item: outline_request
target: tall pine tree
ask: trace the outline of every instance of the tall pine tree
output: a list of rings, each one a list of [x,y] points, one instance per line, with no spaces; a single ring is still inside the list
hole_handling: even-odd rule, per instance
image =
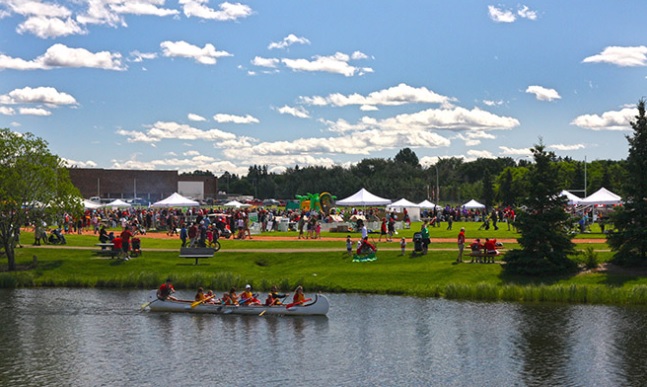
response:
[[[566,199],[559,195],[561,188],[558,183],[556,169],[553,163],[555,156],[552,152],[546,152],[544,146],[541,142],[532,149],[535,164],[526,177],[529,181],[527,195],[523,200],[521,204],[524,210],[519,212],[516,218],[516,225],[521,235],[518,241],[522,248],[509,251],[505,256],[504,260],[507,264],[503,267],[507,273],[530,275],[552,275],[573,272],[577,267],[576,263],[567,256],[575,252],[574,246],[567,232],[566,226],[569,220],[569,216],[565,211]]]
[[[647,136],[647,118],[645,114],[645,100],[641,99],[638,103],[638,114],[635,121],[631,123],[634,132],[634,136],[626,136],[629,143],[629,153],[626,163],[626,169],[630,178],[625,181],[624,187],[624,203],[623,207],[616,209],[610,217],[615,229],[607,237],[608,244],[615,253],[612,262],[622,266],[647,266]]]

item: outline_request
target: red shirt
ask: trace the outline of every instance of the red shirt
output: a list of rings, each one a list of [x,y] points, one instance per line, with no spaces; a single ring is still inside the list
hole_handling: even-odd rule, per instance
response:
[[[465,242],[465,233],[464,231],[460,231],[458,235],[458,238],[457,243],[460,244],[464,244]]]
[[[120,234],[121,235],[121,239],[126,243],[130,243],[130,238],[134,235],[127,229]]]
[[[485,242],[485,246],[484,246],[487,251],[492,251],[496,250],[496,239],[492,239]]]
[[[118,236],[113,239],[113,249],[116,250],[121,250],[122,248],[122,241],[121,237]]]
[[[159,293],[162,298],[167,298],[174,290],[174,289],[173,285],[164,283],[164,284],[161,285],[159,289]]]

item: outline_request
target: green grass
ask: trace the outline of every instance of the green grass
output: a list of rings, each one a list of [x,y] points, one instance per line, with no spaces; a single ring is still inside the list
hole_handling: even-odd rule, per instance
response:
[[[433,243],[429,255],[420,257],[400,256],[398,243],[379,243],[378,261],[370,263],[354,263],[345,255],[345,242],[329,239],[343,237],[347,234],[324,234],[322,240],[297,240],[294,232],[271,234],[293,236],[293,241],[263,241],[255,239],[249,241],[221,240],[223,248],[214,258],[203,260],[196,266],[193,259],[179,259],[179,240],[142,239],[144,255],[127,262],[95,257],[91,250],[77,247],[93,248],[98,238],[93,235],[68,235],[68,246],[51,248],[34,248],[28,245],[21,249],[16,249],[19,272],[0,272],[0,287],[84,287],[153,289],[170,276],[178,289],[194,289],[199,286],[220,291],[232,287],[241,288],[249,282],[259,291],[265,291],[275,284],[285,291],[290,291],[301,283],[308,291],[347,292],[405,295],[454,299],[495,301],[556,302],[626,304],[647,304],[647,278],[634,275],[591,273],[572,276],[539,279],[504,276],[500,264],[455,264],[455,243]],[[461,226],[466,226],[468,238],[492,236],[502,240],[518,236],[503,224],[499,231],[478,231],[479,223],[454,223],[454,230],[432,229],[432,238],[454,238]],[[606,244],[578,243],[577,248],[583,251],[592,246],[598,263],[610,260],[611,255]],[[409,241],[408,252],[412,251],[411,234],[420,227],[400,231]],[[34,237],[25,231],[21,236],[24,244],[32,241]],[[318,252],[294,250],[313,248],[330,250]],[[573,258],[585,261],[586,253]],[[279,249],[294,249],[290,252],[278,252]],[[34,254],[39,262],[33,265]],[[510,243],[505,249],[517,247]],[[356,241],[359,234],[351,234]]]

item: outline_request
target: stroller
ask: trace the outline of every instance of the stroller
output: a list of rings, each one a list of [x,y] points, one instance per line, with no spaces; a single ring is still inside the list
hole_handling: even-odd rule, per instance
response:
[[[414,249],[411,256],[422,255],[423,251],[423,245],[422,234],[421,232],[417,232],[413,234],[413,236],[412,240],[414,245]]]
[[[50,237],[49,235],[48,242],[51,244],[66,244],[66,239],[62,232],[60,228],[56,228],[56,229],[51,230]]]
[[[131,243],[132,255],[133,257],[140,256],[142,255],[140,238],[135,237],[131,239]]]

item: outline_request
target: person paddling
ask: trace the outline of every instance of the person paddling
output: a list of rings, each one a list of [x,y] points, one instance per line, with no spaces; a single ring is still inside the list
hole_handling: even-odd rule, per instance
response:
[[[244,291],[239,295],[240,301],[239,301],[241,305],[261,305],[261,302],[254,295],[252,291],[251,285],[247,284]]]
[[[172,282],[171,278],[168,278],[165,283],[160,286],[157,292],[157,297],[158,299],[163,301],[168,300],[177,300],[174,296],[170,295],[175,292],[175,290],[172,284]]]

